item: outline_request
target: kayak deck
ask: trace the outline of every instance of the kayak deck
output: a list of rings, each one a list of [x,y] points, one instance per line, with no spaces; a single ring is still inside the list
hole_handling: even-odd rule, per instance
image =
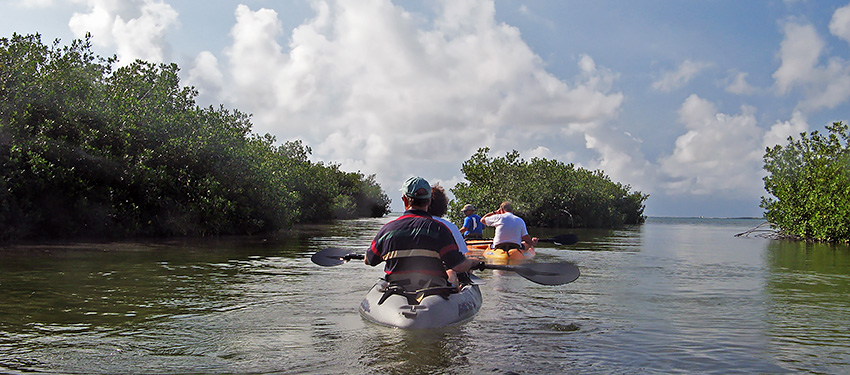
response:
[[[361,315],[366,319],[377,324],[405,329],[425,329],[443,327],[463,323],[476,315],[482,306],[482,296],[478,285],[472,284],[463,286],[459,292],[451,293],[445,288],[433,288],[445,290],[430,290],[430,292],[400,294],[388,292],[392,287],[386,281],[381,280],[372,287],[362,301],[359,310]]]

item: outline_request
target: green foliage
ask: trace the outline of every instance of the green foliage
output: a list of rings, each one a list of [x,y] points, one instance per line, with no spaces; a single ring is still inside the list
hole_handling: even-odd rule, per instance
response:
[[[826,241],[850,241],[850,146],[848,146],[848,126],[840,121],[826,127],[829,132],[828,136],[821,135],[817,130],[809,134],[801,133],[800,139],[788,138],[789,144],[785,146],[779,145],[766,149],[764,169],[769,173],[764,179],[766,191],[773,197],[762,197],[761,206],[765,210],[765,218],[787,235],[804,239]]]
[[[114,59],[103,59],[91,53],[89,40],[76,40],[69,46],[44,46],[39,35],[15,36],[0,39],[0,231],[0,240],[21,238],[243,234],[273,231],[297,222],[366,216],[381,216],[389,212],[389,200],[371,176],[340,171],[338,166],[309,162],[310,149],[297,140],[276,147],[274,137],[251,134],[250,115],[221,107],[200,108],[194,103],[195,89],[180,86],[176,64],[155,64],[139,61],[113,71]]]
[[[590,171],[553,160],[534,158],[530,161],[524,161],[516,150],[502,157],[492,158],[488,156],[489,149],[483,148],[462,164],[462,170],[467,181],[458,184],[451,190],[456,197],[450,204],[449,216],[455,221],[461,221],[460,210],[467,202],[475,205],[482,212],[496,209],[503,200],[512,201],[516,212],[531,226],[544,227],[584,227],[603,228],[616,227],[625,224],[642,224],[646,218],[643,214],[644,202],[649,196],[638,192],[630,192],[630,186],[614,183],[600,171]]]

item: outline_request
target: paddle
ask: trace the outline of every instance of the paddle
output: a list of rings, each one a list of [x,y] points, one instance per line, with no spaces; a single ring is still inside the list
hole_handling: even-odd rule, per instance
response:
[[[569,283],[575,280],[580,276],[580,272],[577,266],[571,263],[531,263],[515,265],[499,265],[487,264],[482,262],[476,268],[480,270],[489,269],[511,271],[516,273],[530,281],[543,285],[560,285]],[[311,256],[311,261],[316,264],[322,266],[337,266],[345,263],[353,259],[363,259],[364,255],[351,252],[350,250],[332,247],[317,252]]]
[[[576,280],[580,275],[579,269],[575,264],[569,263],[530,263],[514,265],[499,265],[482,263],[484,269],[492,269],[510,271],[514,272],[533,282],[543,285],[561,285],[569,283]]]
[[[311,256],[311,261],[316,264],[322,266],[337,266],[345,263],[353,259],[364,259],[364,255],[362,254],[353,253],[349,250],[341,248],[330,247],[317,252]]]
[[[542,238],[538,239],[538,242],[553,243],[560,245],[570,245],[574,244],[578,242],[578,237],[574,234],[563,234],[550,238]],[[479,244],[488,243],[492,243],[493,239],[478,239],[480,240],[472,239],[468,239],[467,242],[477,243]]]

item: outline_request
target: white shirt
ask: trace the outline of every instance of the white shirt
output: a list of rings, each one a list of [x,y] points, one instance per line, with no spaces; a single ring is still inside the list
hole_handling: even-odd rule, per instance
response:
[[[509,243],[522,244],[522,237],[529,234],[524,220],[510,212],[502,214],[498,214],[485,217],[484,221],[486,225],[495,227],[495,233],[493,241],[493,246],[503,243]]]
[[[450,230],[458,246],[458,250],[463,254],[466,254],[468,250],[464,239],[457,226],[453,223],[441,217],[436,216],[432,216],[432,218],[441,222],[445,224]]]

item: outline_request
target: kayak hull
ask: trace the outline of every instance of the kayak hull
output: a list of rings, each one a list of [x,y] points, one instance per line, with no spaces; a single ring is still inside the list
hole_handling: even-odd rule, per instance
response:
[[[426,329],[443,327],[459,324],[467,321],[474,317],[480,309],[482,304],[482,295],[478,285],[465,285],[460,292],[444,295],[428,295],[424,297],[417,303],[400,294],[391,294],[387,296],[385,292],[388,286],[386,281],[381,280],[372,287],[362,301],[359,309],[361,316],[370,321],[381,325],[406,329]]]
[[[499,263],[504,264],[521,262],[533,259],[536,255],[534,248],[523,251],[516,249],[511,249],[508,253],[500,249],[493,249],[489,247],[492,241],[482,240],[471,240],[467,242],[467,256],[472,256],[485,259],[495,263]]]
[[[529,248],[528,250],[522,251],[518,249],[511,249],[507,252],[501,249],[488,249],[482,252],[482,256],[486,259],[505,262],[519,262],[533,259],[536,255],[534,248]]]

